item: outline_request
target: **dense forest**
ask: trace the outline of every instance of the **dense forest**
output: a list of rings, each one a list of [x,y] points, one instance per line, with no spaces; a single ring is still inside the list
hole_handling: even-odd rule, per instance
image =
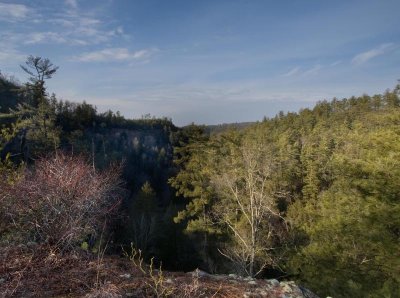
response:
[[[146,116],[136,120],[126,119],[117,112],[100,113],[91,104],[63,101],[47,93],[47,81],[59,70],[47,59],[30,56],[23,68],[30,77],[28,83],[21,84],[3,75],[0,79],[0,157],[0,244],[10,246],[28,242],[51,243],[63,251],[79,248],[95,252],[106,246],[108,254],[120,254],[122,249],[133,246],[143,252],[145,260],[160,263],[168,270],[187,271],[198,267],[210,273],[234,273],[245,276],[296,280],[320,295],[339,297],[400,297],[400,85],[379,95],[354,97],[321,101],[312,109],[303,109],[296,113],[282,113],[259,122],[209,127],[193,125],[178,128],[168,119],[158,119]],[[79,206],[55,198],[59,197],[75,199],[84,197]],[[62,222],[67,231],[51,227],[56,222]],[[79,209],[76,217],[66,215]],[[55,177],[53,169],[61,169]],[[59,211],[50,212],[50,207]]]

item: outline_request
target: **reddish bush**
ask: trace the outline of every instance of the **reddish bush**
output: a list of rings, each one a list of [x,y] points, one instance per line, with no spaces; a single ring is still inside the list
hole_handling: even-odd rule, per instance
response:
[[[70,156],[59,152],[54,156],[37,160],[33,169],[26,170],[22,177],[12,184],[8,183],[3,183],[0,188],[1,220],[3,227],[7,222],[9,231],[16,231],[24,234],[25,240],[32,240],[38,242],[45,242],[63,249],[71,248],[89,234],[97,233],[98,227],[102,228],[104,220],[111,214],[117,210],[122,194],[121,183],[119,177],[119,167],[111,167],[108,171],[96,172],[83,156]]]

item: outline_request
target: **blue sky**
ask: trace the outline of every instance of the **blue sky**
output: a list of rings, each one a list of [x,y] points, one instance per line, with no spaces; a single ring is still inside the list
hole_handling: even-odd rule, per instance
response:
[[[100,111],[111,109],[131,118],[137,118],[144,114],[171,117],[178,126],[190,123],[209,124],[260,120],[265,116],[273,116],[280,111],[296,111],[302,107],[311,107],[317,100],[347,97],[354,95],[382,93],[385,89],[394,87],[400,77],[400,0],[329,1],[207,0],[25,0],[0,0],[0,72],[15,76],[23,83],[28,77],[18,68],[30,54],[48,58],[60,68],[55,77],[48,81],[48,89],[62,99],[74,101],[86,101],[97,106]]]

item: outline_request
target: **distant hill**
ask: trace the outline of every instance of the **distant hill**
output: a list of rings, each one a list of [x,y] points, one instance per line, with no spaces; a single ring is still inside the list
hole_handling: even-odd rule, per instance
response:
[[[256,123],[257,122],[241,122],[237,123],[226,123],[214,125],[209,125],[205,126],[206,133],[207,132],[211,134],[215,134],[223,132],[229,130],[241,130],[246,128]]]

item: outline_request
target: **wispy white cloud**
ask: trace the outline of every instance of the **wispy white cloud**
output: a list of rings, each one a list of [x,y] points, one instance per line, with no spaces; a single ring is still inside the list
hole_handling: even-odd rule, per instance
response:
[[[99,44],[109,42],[113,39],[122,37],[126,39],[128,38],[124,31],[122,26],[118,26],[113,28],[109,28],[108,24],[97,17],[74,10],[75,11],[68,11],[64,14],[60,15],[55,15],[53,18],[49,19],[49,22],[56,25],[62,25],[59,30],[62,34],[63,38],[67,40],[69,44],[76,45],[80,45]]]
[[[109,45],[118,40],[130,41],[130,36],[126,34],[123,27],[114,20],[108,18],[104,19],[102,10],[87,10],[83,11],[79,9],[79,2],[76,0],[64,0],[64,4],[66,9],[54,11],[44,17],[39,14],[39,10],[29,6],[21,4],[14,4],[4,3],[0,1],[0,22],[10,22],[17,23],[17,25],[9,28],[5,31],[0,30],[0,50],[6,46],[18,52],[22,50],[24,46],[47,44],[62,44],[66,46],[77,46],[100,45],[104,44],[104,47],[113,47]],[[43,29],[47,27],[51,29]]]
[[[10,31],[4,30],[2,33],[0,30],[0,60],[2,64],[10,62],[10,63],[14,63],[16,61],[22,61],[25,57],[26,59],[26,55],[22,54],[20,50],[17,49],[15,45],[20,41],[20,36],[17,35]]]
[[[24,37],[25,40],[24,43],[27,44],[50,43],[55,43],[59,44],[68,42],[66,41],[68,40],[61,35],[61,34],[54,32],[34,32]]]
[[[13,21],[26,18],[30,10],[27,6],[20,4],[19,4],[0,3],[0,19],[2,20],[9,21]]]
[[[320,64],[318,64],[314,66],[310,69],[306,71],[305,71],[303,75],[307,76],[310,75],[314,75],[318,74],[320,70],[321,70],[323,66]]]
[[[299,73],[300,71],[300,67],[295,67],[293,68],[286,73],[282,75],[285,77],[287,77],[292,76]]]
[[[84,27],[88,27],[90,28],[97,25],[101,24],[101,21],[98,19],[90,17],[86,17],[78,16],[77,20],[78,20],[80,26]]]
[[[88,52],[82,54],[74,58],[73,60],[84,62],[106,62],[125,61],[129,61],[147,59],[157,50],[155,49],[145,49],[137,51],[131,51],[126,48],[109,48],[103,49],[98,51]]]
[[[60,25],[65,28],[69,28],[74,27],[75,24],[74,21],[64,18],[59,17],[61,18],[56,17],[58,18],[52,18],[48,19],[48,22],[54,25]]]
[[[78,7],[78,5],[77,0],[65,0],[65,5],[74,9],[77,9]]]
[[[368,51],[357,54],[352,60],[352,64],[359,65],[363,64],[376,57],[384,54],[388,52],[393,49],[394,44],[392,43],[384,43],[386,44],[381,44],[381,45]]]
[[[27,56],[13,49],[0,49],[0,61],[8,62],[9,61],[23,61],[26,57]]]
[[[281,76],[286,77],[299,76],[297,77],[309,76],[318,74],[319,72],[324,66],[320,64],[316,64],[307,70],[302,71],[300,66],[299,68],[298,66],[291,69],[286,73]],[[336,62],[332,64],[329,66],[333,66],[338,64],[339,63],[335,64]]]
[[[329,66],[332,67],[336,66],[342,63],[343,62],[339,60],[337,61],[336,61],[330,64]]]

